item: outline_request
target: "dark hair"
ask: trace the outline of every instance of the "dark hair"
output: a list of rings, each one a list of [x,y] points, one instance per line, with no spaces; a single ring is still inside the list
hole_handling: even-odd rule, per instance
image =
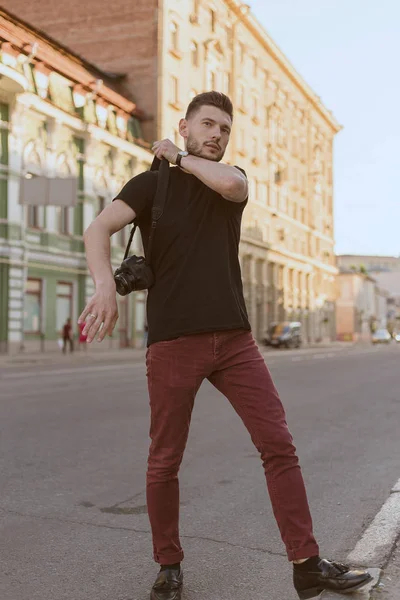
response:
[[[231,101],[229,97],[224,94],[220,92],[214,91],[202,93],[193,98],[188,107],[185,118],[188,119],[194,114],[199,111],[202,106],[213,106],[218,108],[227,113],[233,122],[233,106]]]

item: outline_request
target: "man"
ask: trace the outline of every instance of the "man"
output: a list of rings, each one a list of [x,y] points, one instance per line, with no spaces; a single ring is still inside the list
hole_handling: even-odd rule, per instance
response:
[[[248,186],[244,171],[221,163],[229,141],[233,119],[233,108],[230,99],[219,92],[210,92],[194,97],[178,127],[186,147],[183,152],[169,140],[157,141],[153,147],[154,155],[178,166],[171,169],[168,195],[163,215],[156,229],[152,254],[155,283],[147,295],[148,339],[147,364],[151,412],[151,441],[147,477],[147,502],[153,537],[154,559],[162,566],[152,590],[151,599],[177,600],[181,598],[183,577],[181,565],[183,553],[179,538],[179,494],[178,473],[187,440],[194,398],[205,377],[228,398],[246,426],[262,458],[273,508],[290,561],[294,562],[294,585],[301,599],[316,597],[323,589],[355,591],[372,579],[366,571],[351,571],[343,565],[320,559],[318,546],[312,532],[312,523],[302,476],[283,408],[268,370],[251,334],[243,294],[238,253],[242,213],[247,202]],[[117,320],[116,291],[110,261],[110,236],[134,220],[139,224],[146,246],[151,220],[151,208],[157,182],[157,170],[138,175],[128,182],[112,204],[103,211],[84,233],[88,264],[97,290],[80,317],[90,343],[97,335],[99,341],[112,332]]]
[[[63,345],[62,350],[65,355],[67,351],[67,346],[69,343],[70,352],[72,353],[74,349],[73,344],[73,334],[72,327],[71,318],[68,318],[64,324],[62,332]]]

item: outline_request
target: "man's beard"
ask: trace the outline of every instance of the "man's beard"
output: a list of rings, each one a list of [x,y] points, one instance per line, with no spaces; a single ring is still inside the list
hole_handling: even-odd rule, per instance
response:
[[[203,145],[196,140],[192,137],[188,135],[187,144],[187,151],[192,155],[216,162],[220,162],[224,155],[224,151],[220,150],[218,154],[210,157],[209,155],[205,156],[204,153]]]

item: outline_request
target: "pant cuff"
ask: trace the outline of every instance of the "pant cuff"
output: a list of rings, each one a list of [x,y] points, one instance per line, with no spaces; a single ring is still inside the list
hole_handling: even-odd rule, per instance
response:
[[[319,556],[319,546],[316,544],[310,544],[298,549],[288,549],[287,553],[288,555],[288,560],[291,561],[305,559],[309,558],[313,556]]]
[[[183,561],[184,555],[183,551],[181,549],[181,551],[173,554],[165,555],[154,554],[154,560],[162,566],[165,565],[169,565],[179,563]]]

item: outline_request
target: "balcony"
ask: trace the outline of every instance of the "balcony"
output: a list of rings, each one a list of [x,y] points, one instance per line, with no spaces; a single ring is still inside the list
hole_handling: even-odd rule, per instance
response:
[[[28,88],[28,82],[25,76],[19,71],[10,66],[0,63],[0,74],[1,88],[5,91],[14,94],[25,92]]]

